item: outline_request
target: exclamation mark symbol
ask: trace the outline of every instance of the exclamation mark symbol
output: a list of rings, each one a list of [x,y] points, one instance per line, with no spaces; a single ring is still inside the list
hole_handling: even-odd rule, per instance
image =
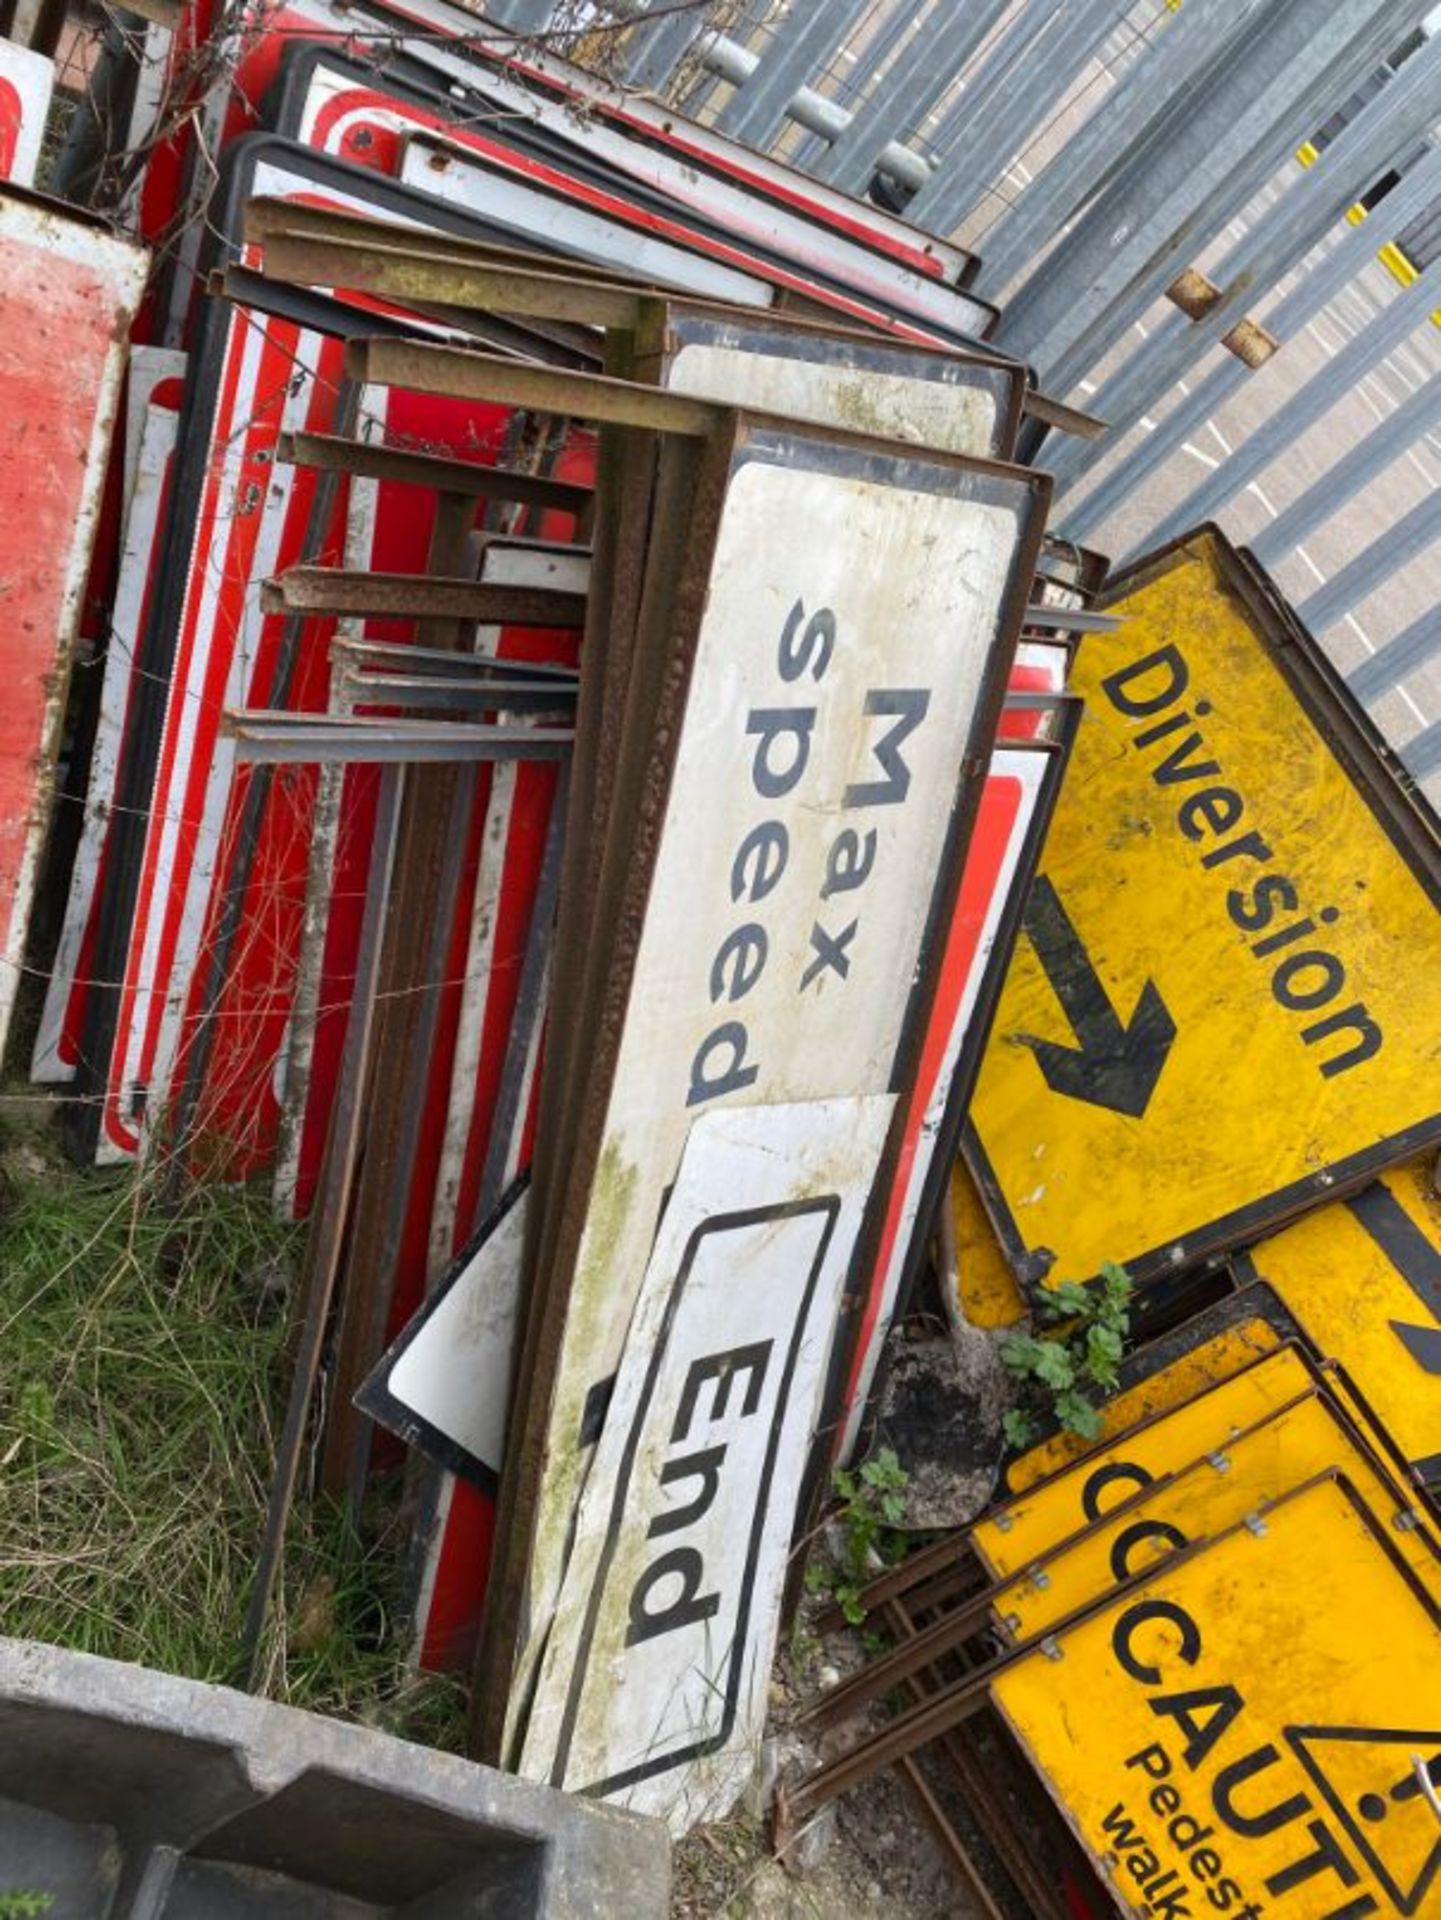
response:
[[[1422,1794],[1422,1772],[1434,1791],[1441,1783],[1441,1751],[1423,1767],[1419,1763],[1384,1795],[1374,1792],[1363,1794],[1358,1802],[1358,1810],[1363,1818],[1374,1825],[1385,1818],[1392,1804],[1403,1805]]]

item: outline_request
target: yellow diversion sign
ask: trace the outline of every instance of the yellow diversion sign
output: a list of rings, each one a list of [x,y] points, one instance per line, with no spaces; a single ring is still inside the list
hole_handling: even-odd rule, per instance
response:
[[[1112,1258],[1145,1283],[1240,1244],[1329,1195],[1351,1189],[1441,1137],[1441,997],[1416,987],[1441,976],[1441,846],[1424,817],[1386,776],[1363,717],[1345,701],[1317,652],[1251,564],[1209,528],[1144,563],[1108,596],[1121,628],[1087,637],[1072,672],[1086,708],[974,1095],[968,1155],[1022,1280],[1087,1278]]]
[[[1128,1913],[1155,1919],[1386,1920],[1441,1912],[1441,1823],[1435,1806],[1441,1774],[1441,1628],[1436,1609],[1343,1479],[1327,1478],[1301,1489],[1212,1543],[1164,1563],[1151,1578],[1058,1627],[1053,1638],[995,1679],[992,1696]]]
[[[1435,1186],[1435,1156],[1425,1155],[1346,1199],[1319,1210],[1257,1246],[1233,1264],[1268,1281],[1318,1348],[1339,1358],[1416,1471],[1427,1480],[1441,1480],[1441,1203]]]

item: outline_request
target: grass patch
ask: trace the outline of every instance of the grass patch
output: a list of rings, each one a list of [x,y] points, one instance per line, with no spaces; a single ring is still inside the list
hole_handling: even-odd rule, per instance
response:
[[[85,1173],[59,1163],[43,1142],[13,1148],[0,1159],[0,1631],[233,1685],[242,1682],[240,1634],[257,1555],[286,1386],[287,1289],[300,1264],[300,1236],[275,1220],[264,1188],[194,1188],[177,1208],[163,1208],[137,1177]],[[462,1722],[458,1687],[407,1677],[395,1622],[408,1534],[395,1500],[379,1499],[362,1538],[329,1509],[296,1508],[266,1657],[264,1690],[274,1698],[448,1745],[457,1744]]]

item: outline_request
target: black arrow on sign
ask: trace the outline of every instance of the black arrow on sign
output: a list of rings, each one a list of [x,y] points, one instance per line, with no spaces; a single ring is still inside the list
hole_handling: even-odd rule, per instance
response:
[[[1057,1093],[1139,1119],[1148,1106],[1175,1039],[1176,1027],[1153,981],[1146,981],[1129,1022],[1124,1026],[1050,880],[1038,874],[1033,884],[1023,925],[1080,1045],[1072,1048],[1025,1034],[1017,1037],[1030,1048],[1049,1087]]]

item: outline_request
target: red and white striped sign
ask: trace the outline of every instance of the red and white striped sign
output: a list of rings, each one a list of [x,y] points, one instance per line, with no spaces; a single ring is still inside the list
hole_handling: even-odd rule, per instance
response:
[[[141,292],[147,264],[145,252],[83,221],[0,194],[0,393],[0,606],[4,622],[5,700],[0,706],[0,1048],[4,1042],[23,963],[30,908],[50,812],[71,657],[98,519],[107,453],[116,416],[128,328]]]

